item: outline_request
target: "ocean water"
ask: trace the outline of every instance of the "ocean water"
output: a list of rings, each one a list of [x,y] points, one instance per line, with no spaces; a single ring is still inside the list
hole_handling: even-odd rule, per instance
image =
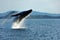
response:
[[[1,24],[3,20],[4,19],[0,19],[0,40],[60,40],[60,19],[25,19],[25,20],[23,25],[28,28],[24,29],[19,29],[15,30],[11,29],[11,26],[13,21],[11,19],[7,21],[4,25]]]

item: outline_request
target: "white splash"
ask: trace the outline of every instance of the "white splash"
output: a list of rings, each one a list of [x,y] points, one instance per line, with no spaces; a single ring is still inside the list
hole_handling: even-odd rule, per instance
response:
[[[22,19],[20,23],[16,22],[13,23],[12,28],[13,29],[25,29],[27,27],[24,27],[24,23],[25,17],[23,20]]]
[[[26,18],[30,16],[30,14],[28,15],[19,22],[21,23],[15,22],[13,23],[12,28],[13,29],[25,29],[26,28],[24,22]],[[17,19],[17,21],[18,21],[18,20]]]

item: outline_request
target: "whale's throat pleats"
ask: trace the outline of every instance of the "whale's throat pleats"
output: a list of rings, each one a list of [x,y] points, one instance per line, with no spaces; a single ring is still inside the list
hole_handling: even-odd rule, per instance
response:
[[[25,18],[22,18],[20,17],[14,21],[12,25],[12,29],[24,29],[25,27],[24,26],[24,22]]]

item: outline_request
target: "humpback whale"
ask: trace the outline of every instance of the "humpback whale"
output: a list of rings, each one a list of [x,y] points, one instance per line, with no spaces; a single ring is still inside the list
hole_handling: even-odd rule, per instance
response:
[[[12,25],[12,29],[19,29],[21,27],[18,26],[23,19],[29,15],[32,11],[32,9],[29,10],[20,12],[13,11],[9,13],[11,14],[9,14],[5,16],[0,17],[0,19],[3,19],[15,17],[15,18]],[[5,23],[5,19],[4,22],[2,23]],[[16,14],[13,14],[14,13]],[[6,21],[7,21],[7,20],[6,19]],[[15,25],[15,26],[14,27],[14,25]]]
[[[16,22],[18,19],[18,23],[19,22],[24,18],[29,15],[32,11],[32,9],[29,9],[31,10],[21,12],[17,14],[12,14],[11,17],[16,17],[15,20]]]

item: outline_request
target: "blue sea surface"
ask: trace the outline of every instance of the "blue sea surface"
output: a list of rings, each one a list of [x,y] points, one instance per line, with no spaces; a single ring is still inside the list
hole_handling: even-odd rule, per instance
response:
[[[24,23],[25,27],[28,27],[25,29],[19,29],[15,30],[11,29],[11,27],[13,20],[10,19],[3,25],[0,24],[0,40],[60,40],[60,19],[25,19]],[[0,19],[0,23],[2,23],[3,19]]]

